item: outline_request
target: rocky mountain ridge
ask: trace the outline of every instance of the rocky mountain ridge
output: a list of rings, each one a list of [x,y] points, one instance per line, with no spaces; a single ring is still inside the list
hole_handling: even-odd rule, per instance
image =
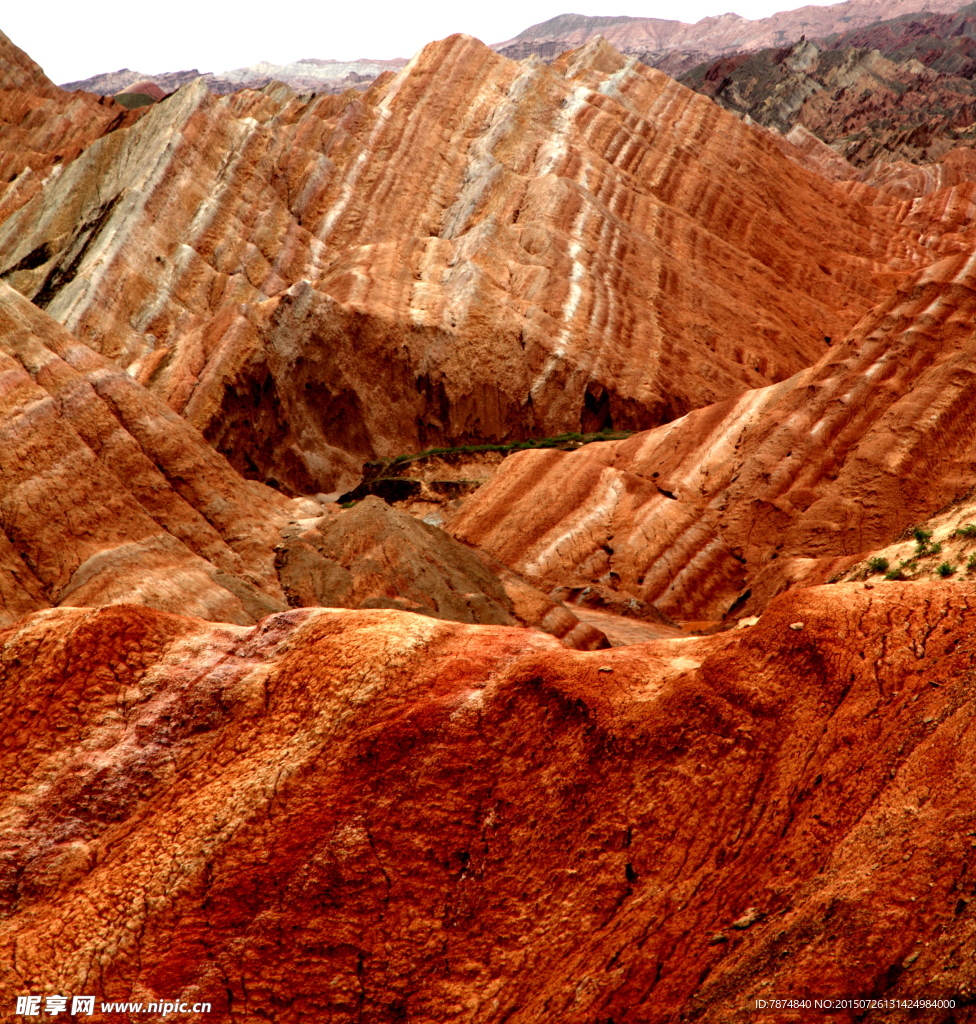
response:
[[[141,81],[152,81],[168,94],[200,77],[211,92],[221,95],[232,93],[244,88],[261,88],[275,81],[284,83],[298,92],[340,93],[349,88],[361,89],[385,72],[399,70],[407,63],[406,59],[339,61],[308,58],[282,65],[264,61],[253,65],[217,73],[192,70],[151,75],[124,69],[64,84],[60,87],[67,91],[81,90],[99,95],[113,96]]]
[[[683,83],[712,98],[726,108],[784,135],[798,126],[826,143],[867,181],[880,184],[882,178],[873,176],[890,163],[938,164],[954,149],[972,149],[976,122],[976,7],[969,5],[953,15],[908,16],[823,40],[804,40],[784,48],[732,55],[705,63],[681,76]]]
[[[976,535],[976,187],[960,158],[900,169],[876,188],[811,132],[764,130],[597,39],[551,62],[514,62],[465,36],[428,45],[401,70],[341,96],[298,94],[280,83],[218,97],[197,80],[147,108],[59,90],[4,36],[0,97],[0,537],[0,969],[8,992],[210,1004],[212,1020],[619,1024],[752,1021],[766,996],[880,999],[876,1020],[904,1024],[904,999],[936,1000],[933,1021],[967,1021],[976,995],[972,918],[974,589],[961,554]],[[432,516],[357,490],[367,464],[410,468],[418,497],[461,489]]]
[[[567,430],[643,429],[741,390],[786,378],[812,361],[903,277],[935,255],[891,208],[863,205],[784,159],[776,145],[707,100],[597,42],[555,66],[515,64],[466,36],[427,46],[403,71],[360,96],[301,98],[282,86],[217,98],[198,83],[184,88],[68,165],[0,226],[0,276],[183,415],[245,474],[296,493],[342,493],[354,485],[364,460],[445,445],[557,435]],[[816,238],[793,217],[800,194],[810,222],[832,227]],[[413,145],[418,138],[448,138],[441,150]],[[693,376],[677,372],[688,359],[703,369]]]

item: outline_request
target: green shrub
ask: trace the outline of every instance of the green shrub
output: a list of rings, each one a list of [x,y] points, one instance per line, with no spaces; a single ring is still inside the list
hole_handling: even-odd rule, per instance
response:
[[[958,537],[976,537],[976,524],[966,524],[966,525],[955,530],[955,535]]]
[[[952,575],[958,570],[948,562],[943,562],[938,566],[936,571],[941,577],[946,578]]]
[[[453,447],[432,447],[418,453],[397,455],[388,461],[391,466],[429,456],[462,453],[468,454],[494,451],[501,452],[511,452],[529,449],[559,447],[568,443],[586,444],[611,440],[624,440],[634,432],[618,430],[605,429],[598,432],[584,434],[577,432],[568,432],[556,436],[503,443],[492,443],[476,444]]]
[[[913,534],[914,538],[919,546],[923,548],[927,546],[932,536],[932,532],[921,529],[916,529]]]
[[[936,543],[931,545],[928,551],[928,555],[936,555],[942,552],[942,543]]]
[[[967,571],[970,572],[976,570],[976,553],[970,554],[970,556],[966,566]]]
[[[889,561],[885,558],[880,556],[876,556],[869,559],[867,564],[872,573],[886,572],[890,565]]]
[[[900,568],[889,571],[885,576],[885,580],[898,581],[903,581],[907,579],[901,568]]]

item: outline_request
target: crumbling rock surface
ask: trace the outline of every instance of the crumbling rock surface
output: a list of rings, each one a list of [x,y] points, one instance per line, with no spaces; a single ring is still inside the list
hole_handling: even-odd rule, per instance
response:
[[[824,582],[952,503],[970,497],[976,473],[976,421],[972,416],[976,263],[969,253],[941,260],[865,318],[843,344],[835,344],[819,362],[789,380],[692,413],[678,421],[628,439],[589,445],[574,452],[532,451],[509,456],[494,477],[466,502],[449,526],[456,537],[485,549],[544,589],[598,584],[653,605],[676,619],[714,619],[759,611],[774,593],[792,584]]]
[[[743,390],[786,378],[811,362],[908,273],[939,256],[897,205],[878,205],[793,165],[769,138],[663,75],[625,58],[599,39],[550,66],[510,62],[469,37],[455,36],[425,48],[399,73],[382,77],[365,93],[300,98],[281,85],[216,98],[199,82],[148,108],[137,123],[97,141],[0,225],[0,276],[186,417],[241,472],[294,493],[338,493],[353,487],[364,459],[441,445],[654,425]]]
[[[0,622],[8,624],[28,611],[59,604],[80,605],[128,601],[245,624],[286,607],[274,570],[272,550],[285,515],[285,499],[262,485],[243,480],[189,425],[117,366],[78,342],[56,322],[9,287],[0,283]]]
[[[438,528],[395,509],[379,498],[371,495],[343,512],[330,505],[330,513],[318,518],[302,520],[286,531],[276,559],[280,579],[290,605],[354,608],[393,608],[460,622],[538,627],[562,639],[568,646],[586,650],[608,645],[601,630],[583,624],[565,605],[547,596],[492,559],[486,560]]]
[[[0,221],[35,195],[45,183],[92,143],[103,135],[132,124],[141,114],[129,112],[111,99],[62,91],[49,80],[38,65],[0,31]]]
[[[975,588],[951,583],[817,587],[777,597],[755,626],[711,636],[587,653],[567,650],[551,637],[505,627],[468,626],[395,611],[295,610],[251,628],[212,624],[129,606],[41,611],[0,632],[0,732],[4,749],[0,969],[6,992],[91,993],[105,999],[210,1001],[214,1020],[512,1022],[753,1022],[752,1001],[765,995],[972,999],[974,780]],[[874,1013],[878,1021],[904,1021],[901,1009]]]

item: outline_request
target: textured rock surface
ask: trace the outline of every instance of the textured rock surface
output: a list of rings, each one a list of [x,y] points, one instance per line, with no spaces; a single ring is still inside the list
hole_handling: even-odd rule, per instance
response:
[[[291,605],[329,604],[341,607],[401,607],[459,621],[537,625],[575,647],[592,648],[606,642],[599,630],[582,624],[566,607],[540,593],[501,565],[490,567],[448,535],[372,498],[349,510],[289,524],[290,515],[322,513],[323,505],[306,499],[297,510],[278,493],[243,478],[190,426],[115,365],[87,348],[14,290],[0,284],[0,624],[4,625],[37,608],[130,602],[244,624]]]
[[[957,147],[971,147],[976,139],[976,83],[971,79],[976,62],[966,75],[949,73],[926,65],[914,57],[891,61],[877,50],[849,48],[834,49],[806,40],[787,48],[720,58],[681,76],[681,81],[758,124],[785,133],[795,126],[802,126],[861,171],[859,179],[875,185],[885,180],[877,171],[896,161],[918,164],[938,162]],[[966,27],[976,32],[976,18],[968,18]],[[954,183],[947,179],[936,188]]]
[[[0,622],[6,624],[30,610],[60,604],[76,605],[128,601],[245,624],[286,606],[274,572],[273,551],[287,503],[277,493],[241,478],[186,422],[149,394],[118,367],[78,342],[54,321],[7,286],[0,284]]]
[[[364,88],[384,72],[400,70],[407,63],[406,59],[341,61],[310,58],[281,65],[263,61],[258,64],[222,72],[201,74],[198,70],[147,75],[127,69],[98,75],[63,85],[65,90],[82,90],[101,95],[114,95],[124,90],[128,91],[134,83],[145,80],[153,82],[167,94],[197,78],[202,78],[210,91],[220,94],[227,94],[243,88],[262,88],[273,81],[281,82],[300,92],[340,93],[349,88]]]
[[[198,83],[149,108],[137,124],[98,141],[0,227],[0,269],[4,278],[104,355],[117,361],[201,431],[241,472],[300,493],[341,492],[354,484],[364,458],[420,450],[428,445],[556,434],[568,429],[644,428],[739,391],[782,379],[807,365],[907,274],[935,256],[899,207],[868,204],[786,161],[774,142],[712,104],[597,42],[553,67],[514,64],[466,36],[427,46],[399,75],[380,81],[366,94],[299,99],[282,87],[216,99]]]
[[[110,99],[77,93],[69,94],[56,87],[33,60],[0,32],[0,221],[39,192],[45,181],[55,176],[83,150],[102,135],[133,123],[141,114],[130,112]]]
[[[968,998],[974,987],[972,911],[974,588],[894,583],[883,590],[844,585],[784,595],[749,630],[594,653],[568,652],[551,638],[507,628],[465,626],[392,611],[293,611],[251,629],[209,624],[132,607],[42,612],[0,633],[3,772],[2,985],[7,992],[89,992],[112,1000],[212,1000],[215,1020],[538,1022],[754,1021],[749,1001],[765,994]],[[880,1021],[904,1021],[900,1010],[875,1014]]]
[[[459,622],[540,627],[577,649],[594,649],[608,644],[599,628],[585,625],[561,602],[554,601],[493,560],[486,561],[441,530],[393,508],[373,495],[344,511],[328,505],[329,513],[316,519],[301,520],[284,531],[276,560],[282,584],[291,606],[320,606],[351,608],[392,608]]]
[[[837,344],[816,365],[779,385],[747,393],[626,441],[590,445],[575,452],[523,452],[508,458],[494,478],[469,499],[451,523],[455,535],[490,552],[543,587],[601,585],[654,604],[676,619],[713,619],[761,608],[773,593],[792,582],[821,582],[954,502],[968,498],[976,475],[976,420],[972,417],[976,265],[968,252],[933,265],[913,284],[870,313],[843,344]],[[954,197],[971,211],[974,186],[961,186]],[[942,207],[947,195],[929,197]]]
[[[276,492],[243,478],[190,426],[116,366],[90,350],[11,288],[0,284],[0,624],[4,625],[37,608],[128,602],[246,624],[287,606],[326,604],[342,607],[399,607],[454,620],[539,626],[574,647],[592,648],[606,642],[599,630],[582,624],[566,607],[540,593],[501,565],[488,566],[450,536],[372,498],[351,510],[303,520],[288,526],[294,508]],[[319,502],[298,502],[304,515],[324,511]]]

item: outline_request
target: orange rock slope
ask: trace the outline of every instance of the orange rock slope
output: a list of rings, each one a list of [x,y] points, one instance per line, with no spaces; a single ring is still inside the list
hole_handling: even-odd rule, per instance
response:
[[[132,124],[139,116],[111,100],[80,92],[68,93],[53,84],[34,61],[0,31],[0,221],[34,196],[46,182],[100,136]]]
[[[852,583],[785,594],[752,629],[592,653],[569,652],[551,638],[503,627],[465,626],[392,611],[297,610],[251,628],[211,624],[130,606],[42,611],[0,632],[3,872],[0,974],[7,994],[92,994],[101,1000],[212,1002],[211,1020],[539,1023],[753,1022],[757,997],[974,999],[972,838],[976,833],[972,686],[976,658],[972,586],[896,584],[869,592]],[[874,1021],[904,1021],[900,1009],[872,1013]],[[969,1020],[961,1010],[930,1019]]]
[[[290,502],[263,484],[244,480],[195,430],[116,365],[85,346],[10,287],[0,284],[0,626],[39,608],[132,603],[245,625],[292,605],[325,604],[342,607],[399,607],[466,622],[498,622],[538,627],[578,649],[606,646],[604,634],[500,564],[490,565],[443,532],[375,501],[386,514],[362,505],[348,513],[306,498]]]
[[[646,428],[742,390],[784,379],[810,363],[899,281],[934,257],[898,206],[869,205],[786,160],[772,141],[663,75],[624,58],[600,40],[552,67],[508,61],[469,37],[456,36],[425,48],[401,73],[381,79],[365,94],[302,98],[279,86],[220,98],[193,84],[153,107],[134,125],[101,138],[0,226],[0,276],[186,416],[241,471],[298,493],[341,492],[353,485],[363,458],[417,450],[427,445],[555,434],[569,429]]]
[[[976,476],[972,321],[976,311],[976,260],[968,253],[940,261],[865,317],[844,343],[833,346],[817,364],[779,385],[748,392],[627,440],[589,445],[574,452],[532,451],[510,456],[493,479],[468,500],[450,527],[457,537],[484,548],[543,587],[599,585],[659,607],[673,617],[695,620],[758,612],[775,592],[795,582],[823,582],[875,548],[885,547],[940,510],[970,496]],[[916,203],[917,210],[962,204],[972,212],[976,187],[967,185]]]

